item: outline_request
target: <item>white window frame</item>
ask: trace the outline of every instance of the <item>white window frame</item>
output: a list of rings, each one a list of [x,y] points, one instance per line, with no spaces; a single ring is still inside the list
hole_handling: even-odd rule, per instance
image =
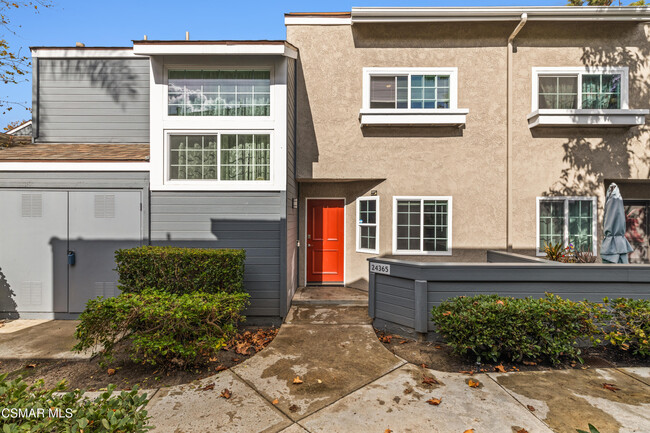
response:
[[[545,196],[536,198],[536,256],[545,258],[546,254],[540,251],[541,246],[540,241],[540,204],[544,201],[563,201],[564,222],[563,227],[563,243],[566,248],[569,242],[569,202],[574,201],[592,201],[592,236],[593,240],[592,245],[592,254],[597,255],[598,248],[597,244],[598,240],[597,226],[598,222],[597,207],[597,197],[593,196]]]
[[[410,113],[427,113],[445,111],[457,109],[458,69],[453,67],[419,68],[421,67],[404,68],[382,67],[363,67],[363,98],[362,109],[364,110],[387,112]],[[450,78],[450,95],[449,108],[411,108],[411,77],[414,75],[448,75]],[[408,76],[408,99],[407,108],[370,108],[370,82],[372,76],[393,76],[395,75]]]
[[[582,76],[593,74],[621,74],[621,100],[620,108],[608,110],[624,110],[628,109],[629,99],[629,67],[532,67],[532,94],[531,107],[533,112],[539,109],[539,76],[557,76],[578,77],[577,89],[579,94],[577,96],[578,100],[577,108],[572,110],[588,110],[582,108]],[[544,109],[547,110],[555,110],[562,111],[562,109]]]
[[[221,130],[168,130],[164,131],[164,156],[163,161],[164,179],[164,183],[168,185],[199,186],[209,186],[238,185],[251,187],[260,186],[267,186],[273,183],[275,174],[275,168],[273,163],[274,151],[274,130]],[[269,135],[269,149],[270,171],[268,180],[260,181],[236,180],[220,180],[221,168],[221,135]],[[218,136],[217,152],[217,179],[204,180],[170,179],[170,166],[171,160],[170,137],[173,135],[214,135]]]
[[[232,119],[242,121],[256,121],[273,120],[274,116],[274,105],[275,101],[274,94],[274,87],[275,81],[274,72],[274,68],[268,65],[261,65],[235,66],[231,65],[225,66],[201,65],[169,64],[163,68],[164,78],[163,76],[164,87],[163,91],[164,95],[164,107],[163,116],[165,120],[174,120],[181,121],[187,119],[201,119],[205,120],[226,119]],[[189,70],[194,71],[198,70],[205,71],[235,71],[239,70],[270,71],[270,87],[269,98],[270,104],[268,116],[169,116],[169,72],[175,70]]]
[[[452,196],[393,196],[393,246],[392,250],[394,255],[427,255],[448,256],[452,256],[452,211],[453,207]],[[447,251],[423,251],[424,234],[423,225],[424,220],[422,214],[424,209],[423,202],[430,200],[446,200],[448,208],[447,228],[448,232],[447,241]],[[406,201],[404,200],[414,201],[419,200],[421,203],[420,210],[421,214],[420,223],[420,250],[397,250],[397,227],[398,201]]]
[[[367,196],[363,197],[359,197],[356,201],[356,247],[356,252],[378,254],[379,252],[379,239],[380,235],[379,230],[379,217],[380,213],[379,206],[379,196]],[[360,212],[360,201],[375,201],[375,224],[367,223],[361,223]],[[361,226],[375,227],[375,249],[369,249],[361,248]]]

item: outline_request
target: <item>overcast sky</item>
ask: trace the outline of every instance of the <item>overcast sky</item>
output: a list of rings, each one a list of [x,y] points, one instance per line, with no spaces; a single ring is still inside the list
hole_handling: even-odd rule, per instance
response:
[[[287,12],[312,12],[349,11],[352,6],[519,6],[536,5],[555,6],[567,4],[565,0],[474,0],[420,1],[376,0],[346,1],[338,0],[316,1],[261,1],[229,0],[225,1],[159,0],[113,0],[108,2],[92,0],[54,0],[54,6],[37,14],[27,9],[9,13],[13,24],[18,34],[14,36],[6,33],[0,37],[8,40],[12,48],[29,53],[29,46],[72,46],[78,41],[90,46],[130,46],[133,39],[141,39],[146,34],[151,39],[184,39],[186,30],[190,32],[191,39],[284,39],[286,34],[282,15]],[[31,105],[31,81],[15,85],[1,85],[0,98],[25,103]],[[20,107],[16,107],[0,120],[1,127],[11,121],[31,118],[31,114]]]

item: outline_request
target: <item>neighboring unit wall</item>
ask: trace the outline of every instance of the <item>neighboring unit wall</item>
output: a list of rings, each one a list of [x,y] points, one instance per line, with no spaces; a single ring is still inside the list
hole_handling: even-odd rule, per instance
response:
[[[296,112],[295,97],[296,61],[292,59],[288,59],[287,72],[287,168],[286,207],[286,241],[287,245],[286,256],[286,291],[287,295],[284,301],[287,311],[298,285],[298,270],[297,268],[299,261],[298,255],[299,249],[297,244],[298,240],[298,209],[293,206],[294,199],[298,200],[298,185],[296,181],[295,165],[296,151],[295,129]]]
[[[252,316],[263,316],[280,317],[282,310],[280,305],[281,275],[286,270],[281,266],[285,259],[281,256],[282,228],[286,223],[284,218],[285,208],[285,192],[239,192],[235,194],[231,192],[172,192],[152,191],[151,196],[151,244],[156,245],[174,245],[188,247],[217,248],[238,248],[246,250],[245,278],[245,288],[251,295],[251,304],[245,314]]]
[[[44,58],[34,57],[34,112],[35,142],[94,143],[149,143],[149,58]]]

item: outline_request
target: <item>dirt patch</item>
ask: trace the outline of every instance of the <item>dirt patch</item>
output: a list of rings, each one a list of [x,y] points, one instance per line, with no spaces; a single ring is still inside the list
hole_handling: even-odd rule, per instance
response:
[[[251,357],[270,343],[278,332],[278,328],[242,327],[235,339],[204,366],[182,370],[166,371],[156,367],[135,363],[129,359],[127,352],[129,342],[125,341],[118,344],[114,361],[105,368],[100,367],[98,356],[88,360],[69,360],[46,359],[12,360],[0,359],[0,374],[9,372],[9,379],[22,376],[29,385],[39,379],[43,379],[46,387],[52,387],[61,381],[66,380],[69,389],[82,389],[90,391],[100,390],[110,384],[115,384],[118,389],[128,390],[137,385],[141,388],[154,388],[178,385],[202,379],[234,366]],[[258,343],[252,344],[253,339]]]
[[[581,369],[619,367],[650,367],[650,358],[645,359],[637,358],[630,353],[608,346],[591,347],[583,349],[583,356],[584,364],[573,362],[565,362],[555,366],[549,363],[538,361],[527,361],[523,363],[485,363],[477,364],[474,359],[453,354],[451,347],[443,343],[416,340],[392,334],[375,329],[375,333],[384,346],[396,355],[415,365],[440,371],[453,372],[473,373],[525,371],[542,371],[572,369]]]

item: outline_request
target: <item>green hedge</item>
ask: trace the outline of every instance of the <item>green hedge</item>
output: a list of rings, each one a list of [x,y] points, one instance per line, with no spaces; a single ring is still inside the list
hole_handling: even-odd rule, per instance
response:
[[[562,359],[581,360],[579,356],[578,339],[596,336],[599,331],[599,324],[606,314],[601,304],[570,301],[547,293],[546,298],[538,299],[529,298],[519,299],[494,295],[481,295],[473,297],[459,297],[450,299],[433,308],[432,317],[437,329],[457,354],[473,354],[479,361],[486,360],[495,361],[502,359],[518,362],[527,359],[545,359],[558,364]]]
[[[144,433],[153,427],[147,426],[149,417],[144,407],[149,400],[146,394],[138,395],[137,387],[132,390],[113,395],[115,385],[109,385],[106,392],[93,399],[84,398],[84,391],[77,390],[63,393],[66,383],[62,382],[52,389],[44,389],[42,380],[29,387],[22,379],[7,380],[7,373],[0,376],[0,408],[7,409],[5,417],[0,414],[0,419],[3,433],[34,433],[69,432],[98,433],[119,432]],[[22,416],[17,410],[28,411],[29,416]],[[52,416],[56,411],[62,415],[60,417]]]
[[[623,351],[628,351],[636,356],[645,357],[650,357],[650,300],[637,300],[631,299],[620,298],[610,301],[607,299],[603,300],[610,306],[610,319],[606,330],[604,331],[606,340]]]
[[[119,279],[120,289],[126,293],[135,293],[140,292],[147,288],[153,288],[179,294],[188,293],[198,291],[209,293],[226,292],[230,293],[243,291],[245,251],[230,249],[207,249],[149,246],[117,250],[115,254]]]
[[[241,314],[248,303],[249,294],[243,293],[221,293],[213,294],[198,292],[179,295],[146,288],[142,293],[124,293],[114,298],[99,298],[90,300],[81,316],[75,335],[78,341],[73,350],[78,351],[92,350],[102,355],[102,362],[111,361],[116,343],[124,337],[130,339],[130,356],[133,361],[168,367],[184,367],[202,363],[215,354],[234,336],[238,322],[245,319]]]

